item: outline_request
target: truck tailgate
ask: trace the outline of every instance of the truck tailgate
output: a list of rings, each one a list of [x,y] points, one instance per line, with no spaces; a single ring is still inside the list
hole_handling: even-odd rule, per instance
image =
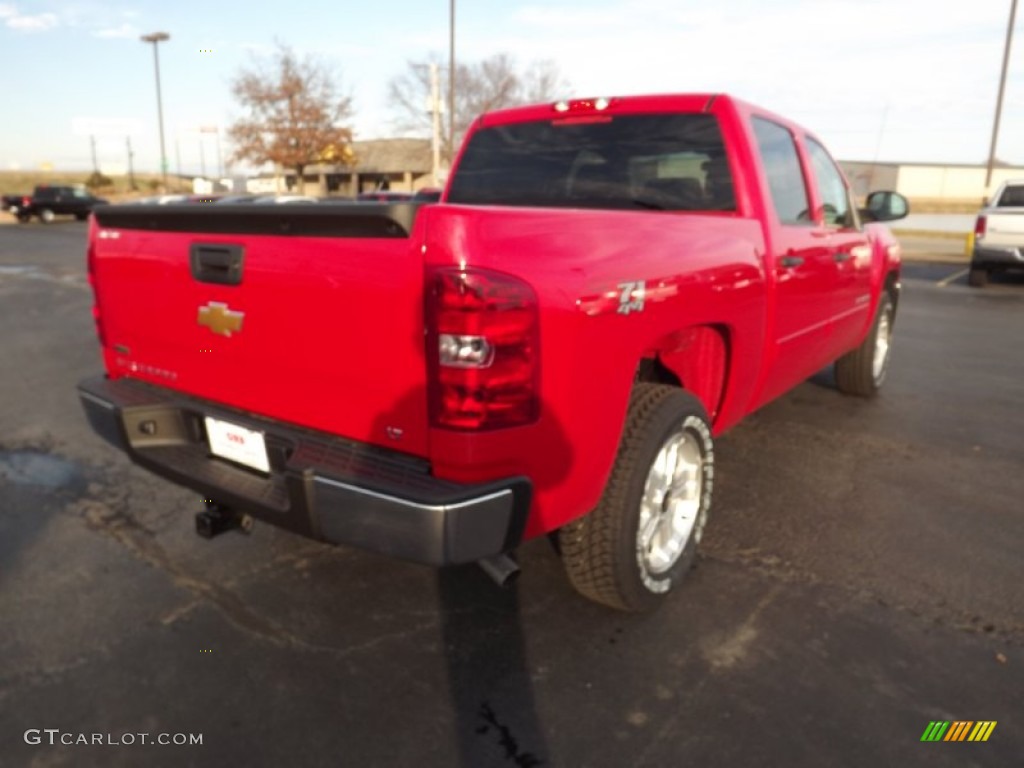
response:
[[[990,211],[987,216],[987,228],[984,240],[985,244],[991,246],[1002,246],[1017,247],[1024,246],[1024,208],[1010,208],[1002,207]]]
[[[113,206],[98,210],[92,225],[90,258],[108,373],[113,377],[130,376],[257,414],[422,456],[427,455],[426,367],[424,361],[422,255],[410,236],[416,213],[415,205],[311,204],[255,208],[250,205]]]

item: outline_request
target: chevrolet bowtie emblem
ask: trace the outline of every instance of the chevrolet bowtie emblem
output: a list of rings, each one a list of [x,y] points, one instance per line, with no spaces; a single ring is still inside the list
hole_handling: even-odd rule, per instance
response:
[[[199,325],[209,328],[213,333],[229,337],[235,332],[241,331],[245,313],[228,310],[228,304],[211,301],[205,306],[199,308],[197,321]]]

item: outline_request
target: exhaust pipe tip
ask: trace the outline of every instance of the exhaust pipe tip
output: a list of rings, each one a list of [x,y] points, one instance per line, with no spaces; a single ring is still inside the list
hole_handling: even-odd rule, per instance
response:
[[[505,587],[510,585],[518,579],[520,572],[520,568],[517,562],[507,554],[503,553],[479,560],[478,564],[485,573],[500,587]]]

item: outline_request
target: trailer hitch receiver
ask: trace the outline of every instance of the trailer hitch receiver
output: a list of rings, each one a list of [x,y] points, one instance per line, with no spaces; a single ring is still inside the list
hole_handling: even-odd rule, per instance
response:
[[[223,533],[233,530],[239,530],[245,533],[250,533],[253,527],[253,520],[249,515],[239,513],[228,507],[208,499],[204,499],[204,509],[196,514],[196,533],[203,538],[210,539]]]

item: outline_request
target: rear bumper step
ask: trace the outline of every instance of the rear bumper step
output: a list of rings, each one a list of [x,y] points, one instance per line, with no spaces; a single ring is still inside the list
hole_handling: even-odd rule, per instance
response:
[[[130,379],[111,380],[99,375],[79,382],[78,391],[89,422],[102,438],[127,454],[137,464],[234,511],[315,539],[352,546],[436,566],[473,562],[511,550],[520,542],[533,490],[527,478],[515,477],[487,483],[468,485],[433,478],[425,460],[263,418]],[[211,455],[203,426],[206,415],[264,434],[271,472],[252,471]]]
[[[989,266],[996,267],[1024,267],[1024,246],[1020,247],[987,247],[983,245],[976,245],[972,254],[972,267],[979,267]]]

